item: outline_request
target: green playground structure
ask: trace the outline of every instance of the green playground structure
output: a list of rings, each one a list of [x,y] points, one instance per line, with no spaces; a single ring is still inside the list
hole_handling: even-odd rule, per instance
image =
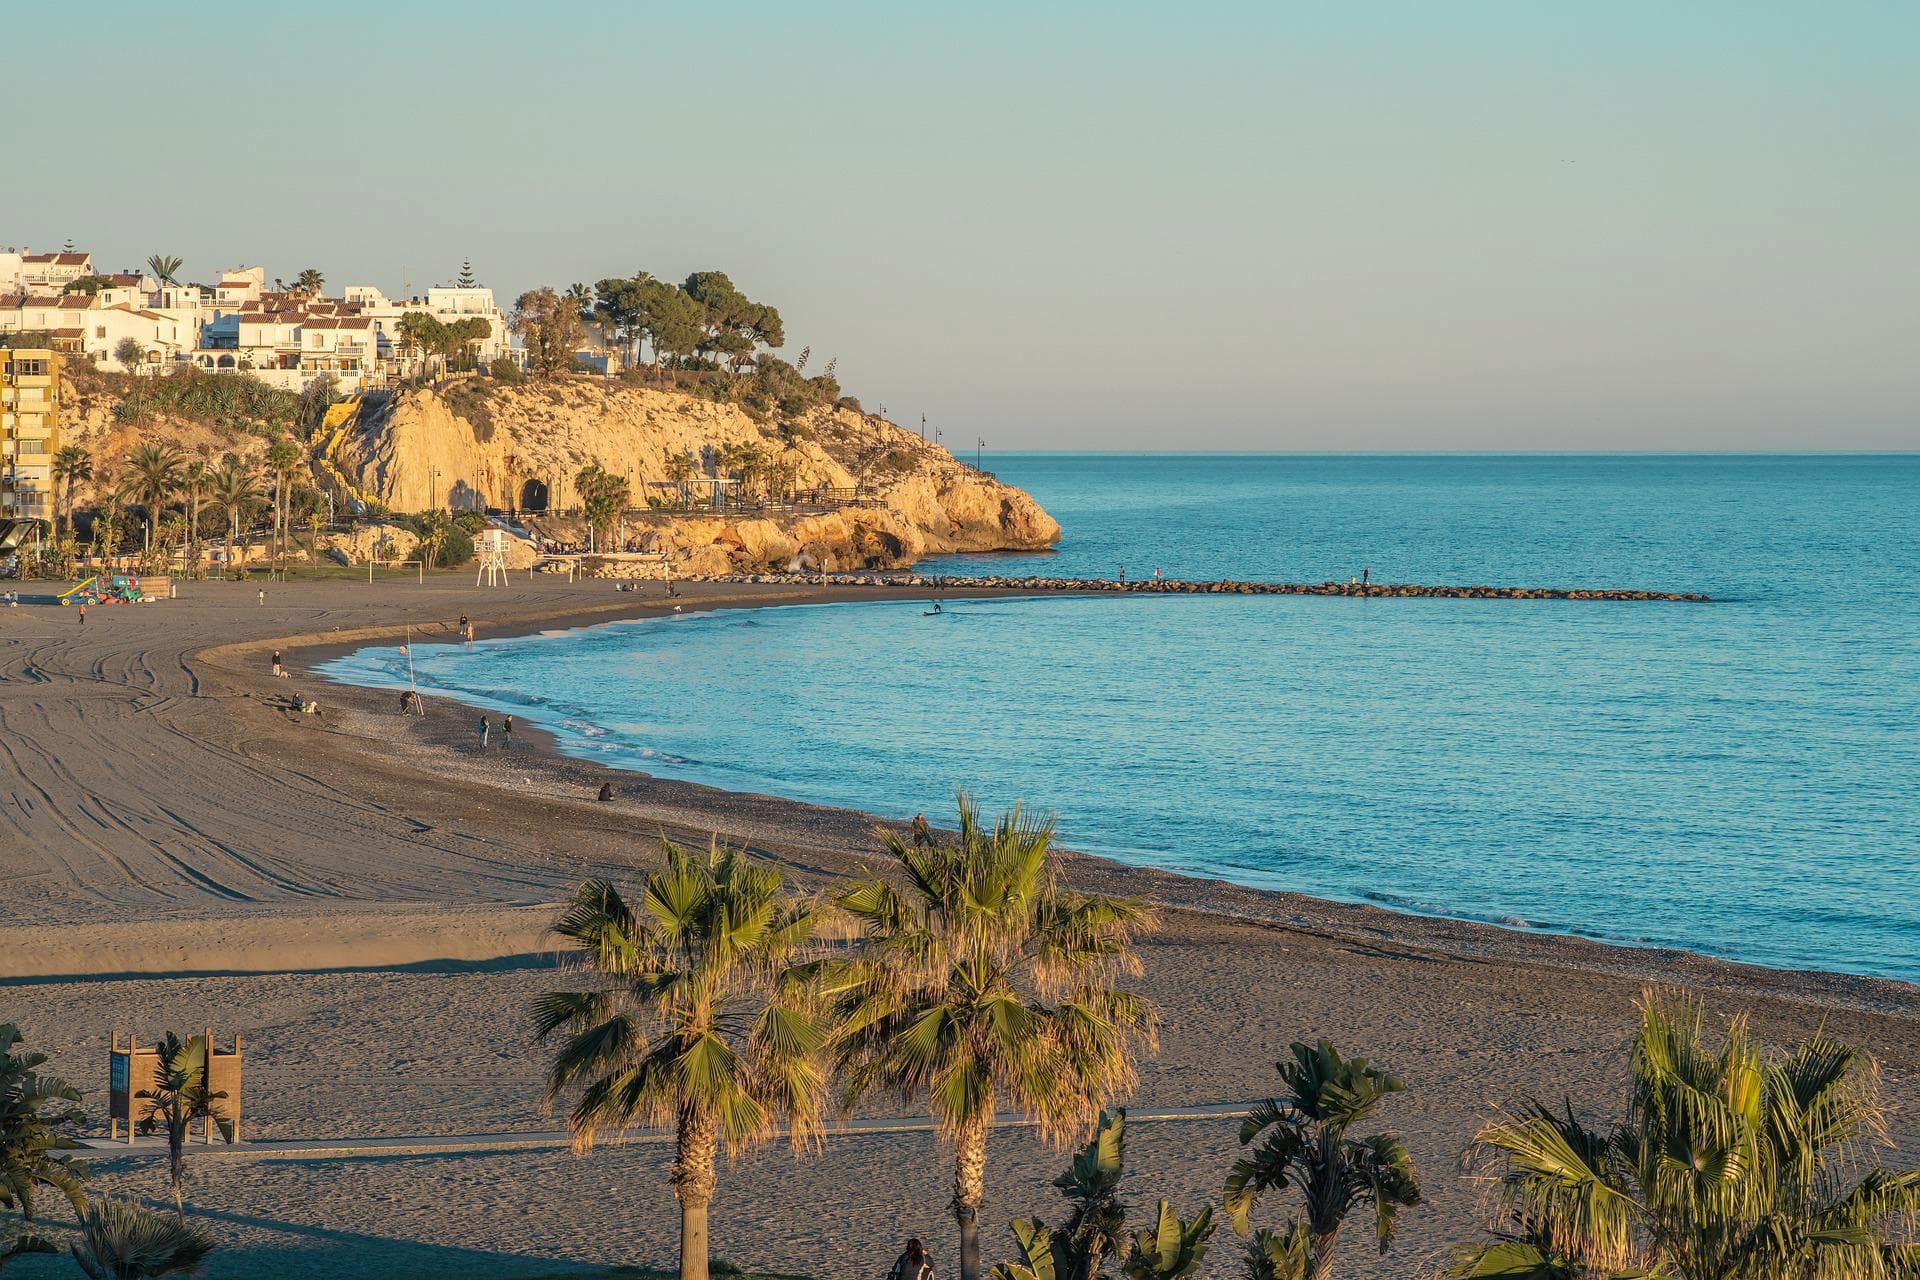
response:
[[[90,576],[57,597],[61,605],[77,604],[90,605],[143,602],[151,599],[142,591],[138,577],[115,574],[110,575],[105,586],[101,585],[100,575]]]

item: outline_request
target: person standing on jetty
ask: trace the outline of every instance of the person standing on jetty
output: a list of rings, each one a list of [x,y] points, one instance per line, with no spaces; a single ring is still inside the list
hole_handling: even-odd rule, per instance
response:
[[[1360,583],[1363,588],[1367,587],[1370,582],[1370,568],[1363,567]]]
[[[489,736],[489,722],[483,714],[479,719],[477,728],[479,753],[483,755],[487,748]]]

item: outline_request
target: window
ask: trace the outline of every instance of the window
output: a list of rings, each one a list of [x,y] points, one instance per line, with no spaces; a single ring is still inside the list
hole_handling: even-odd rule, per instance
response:
[[[96,326],[96,339],[104,339],[107,335],[107,330],[105,325]]]

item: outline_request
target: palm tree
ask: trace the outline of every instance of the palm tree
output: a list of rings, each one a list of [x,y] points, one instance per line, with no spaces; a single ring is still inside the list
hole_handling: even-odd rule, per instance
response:
[[[295,279],[295,290],[311,296],[320,294],[324,284],[324,274],[316,268],[311,267],[301,270]]]
[[[1588,1129],[1568,1104],[1558,1111],[1538,1104],[1485,1126],[1475,1145],[1497,1163],[1491,1181],[1501,1215],[1495,1244],[1464,1249],[1450,1275],[1481,1277],[1658,1277],[1662,1280],[1891,1280],[1920,1274],[1920,1171],[1872,1168],[1869,1148],[1886,1140],[1878,1072],[1870,1056],[1819,1031],[1785,1054],[1769,1051],[1750,1038],[1745,1017],[1736,1017],[1718,1048],[1706,1041],[1699,1002],[1649,992],[1640,1001],[1641,1023],[1632,1052],[1627,1119],[1609,1129]]]
[[[1055,1183],[1073,1210],[1061,1229],[1053,1230],[1039,1219],[1014,1221],[1011,1226],[1023,1261],[994,1267],[994,1280],[1099,1280],[1109,1257],[1122,1262],[1127,1280],[1174,1280],[1191,1273],[1205,1256],[1213,1229],[1211,1209],[1204,1206],[1192,1221],[1182,1221],[1170,1203],[1160,1201],[1154,1226],[1128,1235],[1119,1189],[1125,1173],[1125,1110],[1100,1116],[1094,1136]]]
[[[154,275],[161,283],[170,285],[177,283],[177,274],[183,265],[183,259],[177,256],[156,254],[147,258],[147,265]]]
[[[708,1219],[719,1140],[724,1136],[730,1152],[770,1138],[783,1120],[797,1149],[818,1137],[827,1098],[826,1054],[830,1036],[807,971],[794,965],[816,924],[815,912],[784,892],[779,871],[753,863],[743,851],[712,847],[702,856],[663,842],[665,866],[645,876],[637,908],[604,881],[582,883],[553,931],[573,942],[580,965],[603,980],[592,990],[548,993],[533,1008],[536,1040],[567,1030],[549,1073],[549,1099],[581,1085],[567,1122],[577,1151],[586,1152],[600,1136],[638,1126],[674,1125],[677,1138],[671,1183],[681,1206],[680,1280],[706,1280],[709,1260]]]
[[[685,507],[689,504],[688,491],[688,483],[698,471],[697,461],[689,451],[667,457],[665,464],[666,479],[677,487],[680,506]]]
[[[125,517],[125,501],[119,490],[109,488],[96,506],[92,532],[95,553],[110,559],[118,554],[122,521]]]
[[[145,508],[147,516],[147,547],[151,549],[156,535],[160,510],[179,488],[185,457],[177,447],[170,443],[147,443],[136,447],[129,455],[127,463],[129,469],[126,481],[128,496]]]
[[[972,801],[960,794],[958,838],[941,839],[917,818],[910,842],[890,834],[885,848],[905,880],[904,888],[874,874],[857,882],[837,899],[862,927],[864,945],[835,977],[845,1022],[839,1046],[848,1106],[876,1087],[907,1099],[925,1094],[940,1135],[954,1145],[954,1213],[959,1230],[961,1280],[977,1280],[987,1136],[998,1106],[1009,1105],[1033,1118],[1046,1139],[1062,1143],[1093,1122],[1107,1102],[1133,1087],[1135,1047],[1154,1042],[1155,1012],[1142,996],[1116,988],[1117,977],[1140,971],[1132,939],[1153,920],[1148,908],[1129,900],[1071,895],[1058,885],[1050,821],[1032,821],[1016,809],[984,828]]]
[[[80,1239],[68,1246],[73,1258],[90,1280],[139,1280],[195,1272],[214,1246],[212,1238],[180,1221],[170,1220],[128,1201],[108,1197],[88,1207],[82,1221]]]
[[[1305,1280],[1331,1278],[1338,1236],[1347,1217],[1355,1209],[1372,1206],[1375,1238],[1383,1255],[1390,1246],[1401,1208],[1422,1203],[1412,1157],[1400,1140],[1386,1133],[1357,1139],[1348,1135],[1386,1096],[1405,1088],[1398,1078],[1370,1067],[1364,1058],[1344,1058],[1324,1039],[1315,1045],[1291,1044],[1292,1061],[1275,1064],[1290,1095],[1258,1105],[1242,1124],[1240,1140],[1243,1147],[1266,1133],[1260,1146],[1234,1164],[1225,1184],[1224,1207],[1236,1231],[1247,1235],[1251,1210],[1265,1191],[1299,1187],[1305,1207],[1305,1242],[1297,1226],[1279,1235],[1263,1231],[1255,1236],[1249,1257],[1257,1271],[1263,1260],[1282,1276],[1300,1265]],[[1311,1245],[1302,1258],[1302,1242]]]
[[[13,1052],[23,1038],[16,1024],[0,1024],[0,1209],[17,1210],[26,1223],[35,1219],[37,1189],[45,1185],[66,1196],[77,1214],[84,1208],[82,1184],[90,1171],[68,1154],[84,1146],[69,1130],[85,1122],[78,1091],[59,1078],[38,1073],[47,1060],[43,1054]]]
[[[446,543],[453,527],[451,517],[443,510],[437,508],[420,517],[419,544],[426,569],[434,568],[437,556]]]
[[[301,448],[283,436],[268,447],[266,458],[268,467],[274,477],[274,529],[276,558],[284,554],[287,499],[291,489],[293,475],[303,456]]]
[[[146,1129],[164,1127],[169,1147],[168,1177],[177,1213],[184,1218],[185,1167],[184,1162],[187,1133],[195,1120],[213,1120],[231,1140],[230,1124],[218,1104],[228,1095],[211,1089],[209,1081],[209,1045],[206,1036],[196,1034],[183,1041],[171,1031],[156,1046],[155,1077],[151,1088],[137,1091],[135,1097],[147,1105],[140,1125]]]
[[[60,492],[56,513],[57,517],[64,513],[68,530],[72,527],[71,512],[74,485],[78,482],[93,480],[94,472],[92,457],[84,447],[74,444],[64,446],[55,453],[51,466],[52,477]]]
[[[260,494],[253,474],[237,456],[228,453],[211,478],[209,500],[225,517],[228,533],[224,560],[227,566],[232,567],[234,544],[238,541],[241,516],[259,500]]]
[[[186,562],[189,573],[198,578],[200,571],[200,533],[201,495],[210,478],[209,465],[204,457],[187,464],[182,473],[182,481],[189,493],[189,509],[187,531]]]
[[[582,499],[583,516],[589,526],[590,550],[600,549],[614,529],[630,498],[630,483],[626,477],[604,470],[596,465],[588,464],[576,476],[576,488]]]

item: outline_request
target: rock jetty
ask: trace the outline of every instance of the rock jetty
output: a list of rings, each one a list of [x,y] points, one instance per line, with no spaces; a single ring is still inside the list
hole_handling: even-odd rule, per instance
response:
[[[1067,593],[1294,595],[1357,597],[1664,602],[1705,603],[1711,599],[1707,594],[1666,592],[1616,588],[1542,588],[1484,585],[1442,585],[1344,582],[1290,583],[1249,581],[1125,580],[983,575],[956,576],[882,572],[842,574],[782,573],[693,576],[687,580],[704,582],[892,588],[938,591],[1008,591],[1038,594]]]

